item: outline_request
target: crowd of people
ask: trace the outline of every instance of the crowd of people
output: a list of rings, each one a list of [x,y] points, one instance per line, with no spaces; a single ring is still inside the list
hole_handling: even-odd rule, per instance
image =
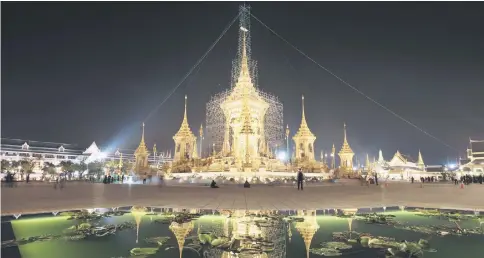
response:
[[[478,176],[465,175],[460,177],[460,179],[454,178],[453,179],[455,185],[456,183],[456,185],[460,182],[466,185],[468,185],[472,183],[476,183],[483,184],[483,181],[484,179],[482,174]]]

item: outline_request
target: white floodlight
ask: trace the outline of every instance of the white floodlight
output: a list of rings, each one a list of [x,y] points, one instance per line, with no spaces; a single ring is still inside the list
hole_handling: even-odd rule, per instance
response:
[[[245,32],[248,32],[248,30],[244,27],[241,26],[240,29],[241,30]]]

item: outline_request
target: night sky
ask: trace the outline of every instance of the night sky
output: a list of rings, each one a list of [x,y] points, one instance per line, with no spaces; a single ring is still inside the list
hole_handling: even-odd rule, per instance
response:
[[[435,2],[419,3],[338,2],[326,3],[267,3],[251,3],[253,14],[312,58],[376,100],[458,150],[452,150],[412,127],[366,99],[315,65],[252,19],[252,57],[259,63],[259,85],[265,91],[277,95],[284,104],[284,121],[294,134],[301,120],[301,95],[305,94],[307,122],[317,138],[315,145],[318,158],[321,147],[329,151],[333,141],[339,151],[343,136],[343,122],[347,124],[349,143],[362,160],[366,152],[375,157],[380,147],[388,160],[398,150],[415,158],[420,148],[426,164],[439,164],[463,154],[470,138],[484,140],[484,3]],[[2,55],[1,137],[43,141],[73,143],[86,148],[93,140],[102,146],[135,148],[139,141],[142,121],[166,96],[209,47],[238,12],[238,3],[20,3],[2,2]],[[229,87],[231,60],[236,56],[238,28],[237,22],[228,32],[200,66],[146,123],[146,141],[150,147],[156,142],[159,150],[174,149],[172,137],[179,128],[183,114],[183,95],[188,94],[188,117],[190,125],[197,135],[200,124],[205,121],[205,105],[213,94]]]

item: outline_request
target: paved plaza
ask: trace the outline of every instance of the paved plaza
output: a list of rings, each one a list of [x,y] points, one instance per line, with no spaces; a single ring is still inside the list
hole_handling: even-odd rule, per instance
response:
[[[307,186],[302,192],[291,186],[278,186],[256,185],[248,189],[238,185],[223,185],[218,189],[214,189],[204,186],[182,185],[161,187],[156,185],[136,185],[118,184],[108,185],[97,183],[70,183],[63,189],[54,189],[52,184],[20,184],[15,188],[2,187],[1,192],[2,197],[1,210],[2,215],[23,214],[80,209],[116,207],[136,205],[176,208],[219,209],[273,209],[277,210],[343,208],[387,207],[398,206],[439,208],[466,209],[484,211],[484,185],[475,184],[461,188],[452,184],[427,184],[421,189],[420,184],[400,183],[391,183],[386,186],[361,186],[356,183],[342,185],[338,184],[318,186]]]

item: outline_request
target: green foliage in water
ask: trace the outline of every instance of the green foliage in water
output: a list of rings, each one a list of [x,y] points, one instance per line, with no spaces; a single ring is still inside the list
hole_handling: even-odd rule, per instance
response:
[[[158,252],[158,248],[134,248],[130,251],[132,257],[133,256],[137,256],[135,257],[142,256],[152,255]]]

